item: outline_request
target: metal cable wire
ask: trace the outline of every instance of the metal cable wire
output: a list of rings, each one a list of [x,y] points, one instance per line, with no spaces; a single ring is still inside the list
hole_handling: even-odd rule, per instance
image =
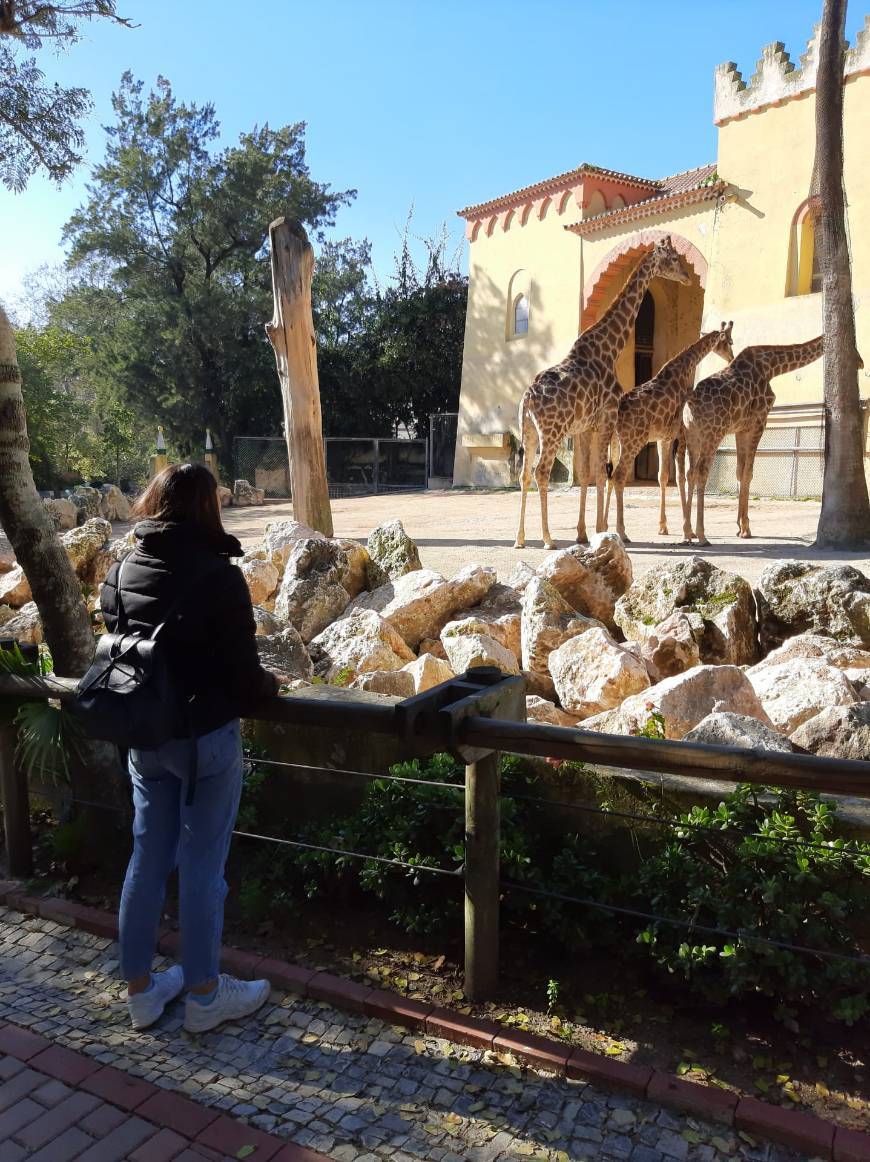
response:
[[[870,956],[863,955],[858,957],[798,945],[768,937],[751,935],[644,912],[639,910],[535,888],[510,881],[500,880],[500,886],[506,889],[523,892],[541,897],[582,905],[593,909],[687,929],[696,932],[746,942],[751,942],[790,951],[812,955],[827,959],[862,965],[870,969]]]
[[[460,877],[464,870],[464,863],[455,869],[448,869],[422,864],[412,864],[400,860],[296,841],[294,841],[234,830],[232,834],[238,837],[259,840],[280,845],[332,854],[364,860],[369,860],[395,867],[402,867],[416,872],[423,871],[453,877]]]
[[[246,761],[254,765],[267,765],[293,769],[350,775],[371,780],[416,784],[424,786],[440,787],[455,790],[464,791],[464,784],[396,776],[338,768],[289,763],[276,760],[246,757]]]

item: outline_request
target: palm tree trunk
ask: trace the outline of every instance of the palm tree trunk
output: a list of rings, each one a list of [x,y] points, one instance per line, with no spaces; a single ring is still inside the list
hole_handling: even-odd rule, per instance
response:
[[[870,503],[864,466],[864,430],[858,386],[858,365],[849,250],[846,230],[843,173],[843,72],[847,0],[824,0],[816,90],[816,151],[813,183],[818,185],[819,209],[815,245],[821,245],[823,280],[823,329],[825,340],[823,375],[826,417],[823,495],[815,548],[857,549],[870,545]]]
[[[4,310],[0,306],[0,521],[29,583],[42,620],[44,633],[58,675],[72,677],[82,675],[92,660],[94,647],[93,635],[79,581],[55,531],[53,523],[36,489],[28,457],[29,443],[14,335]]]

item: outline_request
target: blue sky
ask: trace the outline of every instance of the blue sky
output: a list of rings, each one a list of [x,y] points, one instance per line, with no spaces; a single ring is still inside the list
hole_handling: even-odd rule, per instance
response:
[[[140,25],[132,31],[93,25],[83,41],[61,56],[46,53],[41,62],[49,79],[90,87],[96,105],[87,125],[89,163],[101,158],[112,93],[125,67],[149,84],[161,73],[170,79],[178,99],[215,104],[227,143],[254,124],[307,121],[308,160],[315,179],[359,191],[353,206],[340,212],[335,234],[371,239],[376,269],[388,273],[402,224],[413,201],[417,231],[429,235],[446,219],[459,242],[463,234],[454,210],[587,162],[655,177],[714,160],[716,140],[711,118],[713,69],[721,60],[735,60],[748,78],[765,43],[782,39],[796,64],[821,10],[822,0],[732,0],[716,5],[687,0],[601,2],[597,0],[334,0],[314,4],[304,0],[118,0],[119,11]],[[36,177],[21,196],[0,191],[0,220],[14,217],[15,230],[2,232],[0,299],[15,299],[26,271],[62,260],[61,226],[84,197],[88,163],[60,190]],[[846,33],[852,41],[870,5],[852,3]]]

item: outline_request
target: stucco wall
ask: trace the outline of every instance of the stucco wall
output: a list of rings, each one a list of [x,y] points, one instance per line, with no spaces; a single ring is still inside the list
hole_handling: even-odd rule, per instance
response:
[[[726,123],[719,130],[718,169],[720,176],[738,188],[735,200],[724,203],[719,212],[704,308],[704,328],[721,318],[733,318],[735,349],[758,343],[796,343],[820,334],[822,323],[822,294],[792,295],[789,276],[795,239],[794,216],[809,194],[813,163],[815,95],[810,93]],[[870,76],[848,78],[844,94],[844,133],[845,175],[859,351],[870,352],[870,152],[866,146],[870,132]],[[778,404],[816,402],[822,399],[822,361],[773,381]],[[870,395],[870,379],[866,368],[860,378],[861,396]]]
[[[509,484],[507,451],[482,450],[473,456],[462,438],[470,433],[517,433],[517,409],[522,393],[538,372],[564,357],[579,332],[581,296],[580,240],[563,229],[565,223],[578,220],[581,212],[571,195],[560,215],[557,200],[552,201],[542,221],[533,207],[525,225],[514,219],[506,232],[498,222],[489,237],[482,225],[476,240],[470,244],[469,291],[459,411],[455,483]],[[526,335],[508,338],[513,277],[518,270],[526,271],[529,303],[529,327]]]

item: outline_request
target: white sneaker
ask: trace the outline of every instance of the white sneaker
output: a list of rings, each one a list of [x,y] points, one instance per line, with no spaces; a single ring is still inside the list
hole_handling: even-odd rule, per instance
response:
[[[196,999],[195,994],[187,993],[184,1029],[189,1032],[198,1033],[210,1030],[223,1022],[251,1015],[265,1003],[270,994],[271,986],[269,980],[244,981],[222,973],[219,977],[215,997],[206,1005]]]
[[[181,966],[175,965],[162,972],[152,974],[152,986],[144,992],[128,997],[127,1002],[133,1028],[137,1030],[145,1029],[157,1021],[163,1013],[167,1005],[179,995],[185,985]]]

